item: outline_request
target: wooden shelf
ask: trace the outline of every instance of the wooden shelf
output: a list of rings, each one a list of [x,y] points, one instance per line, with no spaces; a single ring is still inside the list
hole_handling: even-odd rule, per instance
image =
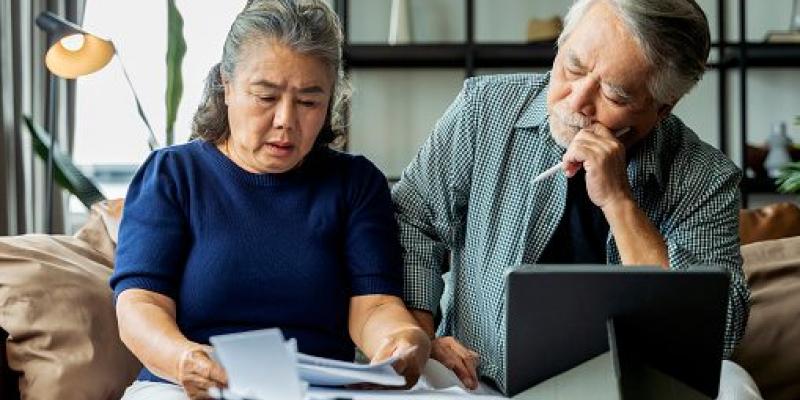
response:
[[[774,179],[764,176],[762,177],[749,178],[744,178],[741,183],[746,193],[777,193],[777,186]]]
[[[464,68],[468,57],[472,55],[475,68],[549,67],[552,63],[556,52],[554,43],[516,44],[493,43],[470,46],[463,44],[423,44],[401,45],[361,44],[347,45],[344,52],[346,62],[349,67],[362,68],[402,68],[406,67],[431,68]]]
[[[547,68],[551,66],[556,54],[555,42],[545,43],[480,43],[471,46],[459,43],[394,45],[378,44],[352,44],[345,46],[344,53],[347,66],[357,68],[462,68],[466,67],[468,56],[472,57],[474,68]],[[781,44],[747,43],[747,67],[800,67],[800,44]],[[714,69],[739,67],[741,55],[740,43],[723,43],[725,53],[721,62],[709,63],[708,67]],[[712,47],[719,48],[721,43],[713,43]]]
[[[556,55],[556,48],[555,43],[508,44],[498,43],[488,43],[474,45],[475,63],[475,68],[503,68],[550,67]]]
[[[345,46],[344,55],[346,66],[360,68],[405,68],[409,67],[426,68],[464,68],[466,59],[467,46],[463,44],[424,44],[402,45],[387,45],[358,44]]]
[[[746,57],[745,62],[747,67],[776,68],[785,68],[800,67],[800,44],[784,44],[762,43],[747,43],[745,50]],[[736,44],[732,44],[726,50],[724,59],[727,64],[732,67],[738,66],[741,61],[742,50],[740,45]]]

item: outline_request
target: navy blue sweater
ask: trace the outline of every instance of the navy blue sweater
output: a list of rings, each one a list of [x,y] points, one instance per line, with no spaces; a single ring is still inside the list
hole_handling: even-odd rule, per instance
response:
[[[128,288],[141,288],[166,295],[176,302],[178,328],[192,341],[208,344],[210,336],[279,326],[287,338],[297,338],[300,352],[344,360],[353,360],[354,348],[347,329],[349,298],[367,294],[400,295],[402,274],[400,251],[388,188],[383,174],[364,157],[344,154],[325,148],[314,148],[300,167],[282,174],[252,174],[240,168],[209,142],[196,141],[155,151],[138,171],[129,188],[120,229],[115,270],[110,282],[116,296]],[[138,379],[162,381],[144,368]]]

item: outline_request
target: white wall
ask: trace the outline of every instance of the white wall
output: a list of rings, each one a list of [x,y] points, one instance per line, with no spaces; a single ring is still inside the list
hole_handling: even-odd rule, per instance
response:
[[[363,154],[371,160],[390,178],[398,177],[430,132],[435,122],[442,114],[453,100],[463,84],[464,70],[424,70],[393,69],[391,70],[370,70],[354,71],[352,79],[355,89],[352,105],[351,133],[348,144],[349,151]]]
[[[417,43],[444,42],[461,42],[465,40],[465,12],[463,0],[408,0],[410,28],[412,40]],[[391,5],[391,0],[349,0],[350,39],[351,43],[387,43]]]

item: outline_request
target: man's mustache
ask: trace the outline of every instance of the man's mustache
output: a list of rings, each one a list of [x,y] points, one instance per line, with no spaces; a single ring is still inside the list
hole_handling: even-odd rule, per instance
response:
[[[565,126],[570,128],[576,132],[591,125],[591,119],[579,113],[572,112],[564,102],[559,102],[553,108],[552,116],[557,119]]]

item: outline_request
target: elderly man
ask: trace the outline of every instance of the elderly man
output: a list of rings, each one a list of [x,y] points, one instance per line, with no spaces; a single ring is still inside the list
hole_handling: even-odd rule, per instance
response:
[[[504,336],[503,290],[505,269],[521,263],[602,263],[632,265],[657,265],[678,271],[694,264],[723,266],[730,272],[731,280],[724,350],[727,359],[743,334],[747,317],[749,293],[744,280],[739,249],[738,220],[740,171],[717,150],[704,143],[671,112],[677,101],[702,78],[710,46],[708,23],[702,10],[693,0],[579,0],[569,9],[552,69],[548,74],[492,76],[469,79],[392,191],[404,249],[406,301],[430,335],[434,335],[434,315],[441,302],[443,314],[432,356],[452,368],[468,387],[475,387],[479,374],[503,388]],[[725,361],[720,395],[739,390],[750,377],[739,366]],[[533,178],[557,163],[563,170],[541,181]],[[441,274],[447,271],[450,253],[447,291]],[[759,398],[755,388],[747,398]]]

